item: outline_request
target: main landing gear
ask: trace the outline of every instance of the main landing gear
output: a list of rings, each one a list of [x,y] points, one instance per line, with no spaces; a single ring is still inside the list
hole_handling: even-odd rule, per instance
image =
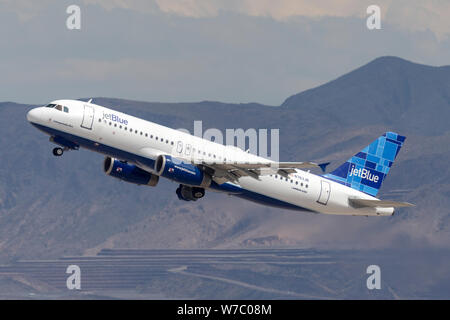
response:
[[[205,195],[205,188],[187,186],[187,185],[180,184],[176,191],[177,196],[180,200],[189,201],[196,201],[201,198]]]
[[[53,155],[58,157],[63,155],[64,151],[64,149],[59,147],[55,147],[52,152],[53,152]]]

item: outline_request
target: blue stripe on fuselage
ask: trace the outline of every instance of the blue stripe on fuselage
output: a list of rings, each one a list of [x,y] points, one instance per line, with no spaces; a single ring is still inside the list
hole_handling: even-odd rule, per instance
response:
[[[40,130],[52,136],[63,138],[77,144],[83,148],[126,161],[133,163],[142,163],[149,167],[154,167],[154,160],[128,152],[106,145],[68,133],[45,126],[30,122],[34,126]],[[274,198],[250,191],[232,183],[226,183],[219,185],[213,181],[210,188],[220,191],[225,192],[238,197],[261,204],[274,207],[299,211],[312,211]]]

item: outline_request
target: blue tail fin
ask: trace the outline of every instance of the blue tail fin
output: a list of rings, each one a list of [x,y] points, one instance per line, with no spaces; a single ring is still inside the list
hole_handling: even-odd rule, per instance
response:
[[[406,138],[395,133],[391,132],[387,132],[359,152],[342,165],[332,172],[324,175],[325,177],[355,189],[366,193],[375,196],[388,172],[401,148]]]

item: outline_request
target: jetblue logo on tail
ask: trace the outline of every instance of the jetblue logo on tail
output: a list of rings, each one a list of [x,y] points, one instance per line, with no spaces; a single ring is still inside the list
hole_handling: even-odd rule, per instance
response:
[[[353,166],[350,170],[350,172],[349,176],[357,176],[363,179],[365,179],[373,182],[376,183],[379,181],[379,176],[374,174],[367,169],[363,168],[356,169],[353,164]]]
[[[376,197],[377,192],[393,163],[405,140],[405,137],[393,132],[387,132],[352,157],[342,165],[329,174],[324,175],[325,177]]]
[[[349,168],[348,176],[347,177],[347,181],[351,183],[355,182],[363,185],[378,189],[380,187],[384,177],[383,173],[367,168],[363,168],[361,167],[357,168],[355,164],[351,164]]]

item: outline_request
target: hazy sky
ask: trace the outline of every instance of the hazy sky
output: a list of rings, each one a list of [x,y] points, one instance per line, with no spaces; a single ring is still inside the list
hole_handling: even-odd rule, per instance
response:
[[[394,55],[416,62],[434,65],[450,65],[450,0],[425,1],[419,0],[344,0],[340,1],[322,0],[309,1],[297,0],[120,0],[48,1],[0,0],[0,73],[0,101],[12,101],[36,104],[59,98],[72,98],[105,96],[150,101],[177,102],[211,100],[230,102],[258,102],[271,105],[280,105],[288,96],[331,80],[382,55]],[[367,6],[377,4],[381,9],[381,30],[368,30],[366,26]],[[65,26],[68,15],[65,8],[76,3],[81,9],[81,30],[70,30]]]

